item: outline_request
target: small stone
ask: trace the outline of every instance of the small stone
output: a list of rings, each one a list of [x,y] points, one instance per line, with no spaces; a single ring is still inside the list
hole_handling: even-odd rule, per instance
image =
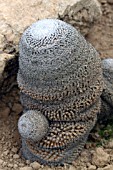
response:
[[[13,156],[13,154],[11,152],[9,156],[10,156],[11,159]]]
[[[26,164],[30,165],[28,164],[30,164],[30,160],[26,160]]]
[[[21,111],[22,113],[23,108],[21,104],[17,103],[14,103],[13,108],[12,106],[12,111],[13,111],[19,114]]]
[[[19,163],[20,168],[21,167],[24,167],[25,166],[24,163]]]
[[[2,165],[3,161],[4,160],[0,159],[0,165]]]
[[[19,170],[33,170],[32,167],[25,166],[25,167],[20,168]]]
[[[16,168],[19,166],[16,164],[15,163],[13,167]]]
[[[14,147],[10,150],[14,153],[17,153],[18,149],[15,147]]]
[[[70,165],[69,170],[75,170],[77,169],[73,166],[71,166]]]
[[[103,170],[113,170],[113,165],[108,165],[104,167]]]
[[[1,117],[5,119],[7,119],[10,113],[10,108],[9,107],[5,107],[1,109],[0,110],[0,117]]]
[[[7,166],[7,162],[3,162],[2,166],[5,167]]]
[[[96,170],[96,166],[94,165],[90,165],[88,169],[89,170]]]
[[[44,165],[43,170],[53,170],[53,169],[47,166],[45,166]],[[40,170],[41,170],[41,169],[40,168]]]
[[[85,150],[81,152],[81,160],[82,162],[86,162],[86,163],[90,161],[90,157],[91,157],[89,152]]]
[[[104,149],[100,147],[95,149],[97,150],[93,153],[92,158],[92,164],[96,165],[98,167],[102,167],[109,163],[110,159],[109,153],[108,155],[104,150],[102,150]]]
[[[6,156],[7,156],[9,152],[8,150],[7,150],[2,153]]]
[[[108,144],[108,148],[113,149],[113,140],[110,140]]]
[[[17,154],[16,154],[14,155],[13,156],[14,159],[19,159],[21,157]]]
[[[98,168],[97,170],[113,170],[113,165],[108,165],[102,168]]]
[[[113,0],[108,0],[106,1],[110,4],[113,4]]]
[[[38,162],[34,162],[29,165],[35,170],[38,170],[40,168],[40,164]]]
[[[89,162],[86,163],[87,167],[90,167],[91,163]]]
[[[9,162],[8,167],[13,168],[13,164],[10,164]]]
[[[12,158],[8,160],[11,162],[14,160]]]

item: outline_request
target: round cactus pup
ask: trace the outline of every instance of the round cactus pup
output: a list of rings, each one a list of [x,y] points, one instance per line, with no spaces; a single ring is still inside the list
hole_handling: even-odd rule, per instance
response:
[[[44,137],[48,130],[49,125],[47,120],[45,116],[40,113],[40,111],[33,110],[29,110],[23,114],[20,118],[18,122],[18,128],[20,133],[23,138],[37,142],[41,140]]]

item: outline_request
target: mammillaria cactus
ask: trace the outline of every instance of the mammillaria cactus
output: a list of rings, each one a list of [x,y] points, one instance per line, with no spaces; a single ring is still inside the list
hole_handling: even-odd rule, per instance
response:
[[[55,165],[61,165],[65,163],[71,163],[76,158],[83,148],[89,134],[89,133],[94,126],[97,119],[97,115],[100,111],[101,105],[101,96],[103,89],[103,78],[101,65],[101,61],[98,54],[92,45],[86,41],[82,35],[72,26],[62,21],[55,19],[45,19],[37,22],[28,27],[23,34],[20,41],[19,48],[20,55],[19,58],[18,84],[21,92],[21,102],[24,107],[23,115],[19,119],[18,127],[22,138],[22,153],[25,158],[34,161],[38,161],[42,164]]]

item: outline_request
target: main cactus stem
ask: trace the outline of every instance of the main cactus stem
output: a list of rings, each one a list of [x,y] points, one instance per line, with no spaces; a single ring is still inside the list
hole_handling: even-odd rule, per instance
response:
[[[100,96],[102,94],[103,86],[103,79],[100,59],[96,51],[74,27],[62,21],[55,19],[44,19],[46,20],[41,20],[35,23],[25,30],[21,38],[19,45],[19,51],[20,55],[19,60],[19,69],[17,78],[21,93],[21,102],[24,107],[23,115],[19,118],[18,127],[22,140],[22,153],[25,158],[34,161],[38,161],[42,164],[53,165],[61,165],[65,163],[71,163],[80,153],[84,146],[90,131],[94,126],[97,118],[97,114],[100,110],[101,101]]]

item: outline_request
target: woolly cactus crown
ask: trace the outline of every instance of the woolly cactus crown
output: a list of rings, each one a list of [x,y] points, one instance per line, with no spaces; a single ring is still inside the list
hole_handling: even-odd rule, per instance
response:
[[[86,43],[86,40],[79,33],[75,28],[68,24],[62,21],[55,19],[45,19],[37,22],[33,24],[24,32],[19,45],[20,50],[19,67],[18,81],[21,82],[21,86],[25,88],[29,91],[31,91],[39,94],[36,95],[52,95],[52,97],[59,94],[64,90],[69,91],[73,91],[72,88],[79,92],[84,88],[88,88],[90,86],[89,84],[95,76],[99,75],[100,77],[101,71],[100,64],[100,60],[96,51],[89,43]],[[62,95],[59,96],[62,98]]]

